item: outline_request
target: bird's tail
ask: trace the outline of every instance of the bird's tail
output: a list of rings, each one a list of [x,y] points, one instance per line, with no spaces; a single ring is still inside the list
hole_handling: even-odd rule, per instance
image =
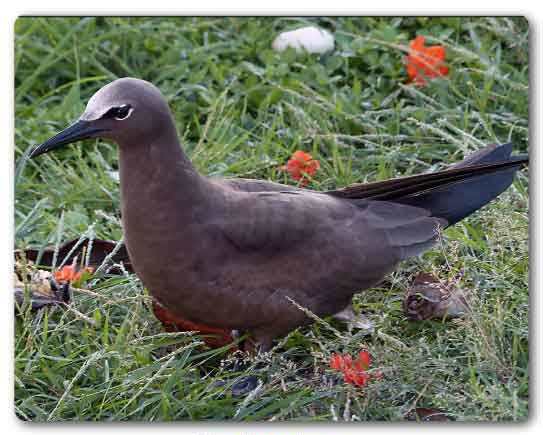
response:
[[[516,171],[528,162],[528,155],[511,157],[512,143],[503,145],[491,145],[480,151],[469,156],[464,160],[446,170],[379,182],[349,186],[345,188],[329,192],[331,195],[354,199],[368,199],[390,201],[419,207],[429,210],[433,215],[447,220],[448,225],[452,225],[482,207],[500,194],[512,184]]]

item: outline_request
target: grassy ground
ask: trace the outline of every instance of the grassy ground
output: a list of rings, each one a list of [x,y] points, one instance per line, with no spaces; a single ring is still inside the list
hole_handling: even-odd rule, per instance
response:
[[[321,190],[367,180],[376,180],[440,168],[489,143],[513,141],[517,152],[528,150],[528,24],[522,18],[408,18],[306,19],[284,18],[84,18],[21,18],[16,22],[15,63],[16,248],[45,246],[85,235],[118,240],[121,236],[118,183],[108,173],[116,169],[116,148],[110,143],[89,141],[23,164],[23,151],[47,138],[77,118],[91,94],[116,77],[135,76],[154,82],[169,99],[183,142],[198,168],[209,175],[254,177],[292,183],[279,168],[297,148],[307,151],[321,161],[321,169],[310,187]],[[90,289],[95,295],[74,291],[73,307],[88,317],[87,321],[72,310],[57,309],[24,315],[16,321],[15,354],[15,404],[18,417],[30,420],[174,420],[178,419],[285,420],[400,420],[414,407],[440,408],[459,421],[524,420],[528,415],[528,182],[526,170],[499,200],[446,232],[441,246],[404,264],[380,286],[355,296],[355,307],[374,323],[374,333],[348,329],[331,318],[292,333],[269,355],[246,360],[246,365],[235,365],[225,349],[202,349],[198,336],[165,334],[149,310],[147,294],[134,275],[103,278]],[[463,273],[460,283],[473,296],[473,315],[453,321],[407,322],[401,307],[402,294],[415,274],[432,271],[445,280]],[[407,85],[403,58],[407,43],[418,34],[426,35],[428,44],[444,44],[451,73],[421,88]],[[324,57],[271,52],[271,40],[278,31],[308,23],[316,23],[335,32],[337,50]],[[361,389],[345,384],[328,367],[330,352],[358,350],[367,345],[385,377]],[[258,377],[259,387],[249,395],[233,397],[230,386],[248,374]]]

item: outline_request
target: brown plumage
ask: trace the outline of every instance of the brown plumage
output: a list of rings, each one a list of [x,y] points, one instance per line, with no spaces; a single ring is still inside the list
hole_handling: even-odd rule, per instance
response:
[[[364,185],[357,185],[329,192],[317,192],[264,181],[212,179],[199,175],[181,148],[168,106],[157,88],[142,80],[127,78],[117,80],[102,88],[92,97],[78,122],[34,150],[32,157],[67,143],[90,137],[109,138],[119,144],[122,218],[127,249],[135,271],[156,299],[175,315],[191,322],[227,329],[248,330],[263,349],[269,348],[272,339],[310,321],[304,314],[290,302],[289,298],[320,316],[337,313],[349,306],[353,294],[376,284],[402,260],[421,253],[432,245],[440,229],[456,222],[487,203],[510,185],[515,172],[527,159],[510,157],[511,145],[489,147],[450,170]]]

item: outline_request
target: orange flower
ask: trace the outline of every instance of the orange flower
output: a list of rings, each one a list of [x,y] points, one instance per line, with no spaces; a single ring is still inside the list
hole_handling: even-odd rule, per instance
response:
[[[366,372],[353,369],[346,369],[342,372],[344,373],[344,381],[360,387],[364,386],[370,378],[370,375]]]
[[[383,375],[381,371],[377,370],[373,375],[367,372],[371,364],[371,356],[367,350],[362,350],[359,354],[357,359],[353,361],[351,355],[347,354],[343,355],[333,353],[330,359],[330,367],[335,370],[342,372],[344,380],[347,383],[362,387],[371,379],[382,379]]]
[[[332,354],[331,358],[330,359],[330,368],[334,369],[335,370],[341,370],[343,366],[343,357],[340,355],[336,354]]]
[[[310,154],[299,150],[294,152],[286,165],[282,166],[280,169],[289,173],[292,178],[298,181],[301,186],[306,186],[310,180],[306,176],[313,177],[314,175],[320,167],[320,163],[318,160],[314,160]]]
[[[342,371],[347,368],[351,368],[352,366],[352,357],[349,355],[332,354],[332,356],[330,360],[330,367],[335,370]]]
[[[65,265],[60,269],[54,272],[53,276],[56,282],[61,284],[74,282],[80,280],[85,273],[92,273],[94,269],[90,267],[86,267],[80,270],[77,269],[75,265]]]
[[[439,45],[433,46],[425,47],[425,38],[419,35],[409,43],[409,53],[406,57],[406,67],[409,80],[414,82],[417,86],[422,86],[426,84],[426,79],[447,75],[449,70],[444,61],[446,54],[445,47]]]
[[[356,361],[359,366],[364,370],[368,370],[371,364],[371,357],[368,351],[366,350],[362,350],[359,354],[357,361]]]

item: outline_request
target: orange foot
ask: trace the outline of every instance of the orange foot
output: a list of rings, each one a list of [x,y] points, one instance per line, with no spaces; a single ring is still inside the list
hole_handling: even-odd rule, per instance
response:
[[[218,348],[232,343],[233,339],[231,332],[231,330],[209,326],[192,322],[188,320],[178,317],[158,302],[153,300],[152,304],[153,312],[157,319],[161,321],[164,327],[167,332],[192,331],[198,331],[205,335],[210,334],[214,336],[202,337],[204,341],[209,347]]]

